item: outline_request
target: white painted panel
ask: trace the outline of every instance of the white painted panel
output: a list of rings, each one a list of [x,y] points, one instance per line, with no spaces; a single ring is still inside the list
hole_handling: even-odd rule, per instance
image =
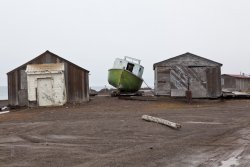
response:
[[[38,74],[53,73],[57,73],[61,71],[64,71],[64,63],[59,63],[57,64],[33,64],[27,65],[26,72],[28,74]]]
[[[54,69],[53,73],[48,73],[51,71],[42,71],[34,73],[26,70],[27,71],[28,91],[28,100],[31,101],[37,101],[39,106],[52,106],[50,105],[56,106],[65,104],[67,99],[66,91],[64,74],[63,71],[55,71]]]
[[[140,65],[136,64],[135,63],[132,73],[141,78],[144,70],[144,67]]]
[[[29,75],[28,73],[27,77],[28,89],[28,100],[31,101],[37,101],[36,96],[37,80],[37,78],[40,76],[36,75]]]
[[[54,105],[62,105],[66,103],[66,91],[65,82],[64,75],[62,74],[56,74],[58,75],[54,75],[53,91],[53,94],[55,102]]]
[[[52,106],[54,103],[53,91],[52,86],[52,82],[53,82],[51,78],[42,78],[37,80],[37,88],[38,104],[40,106]]]
[[[122,59],[118,58],[116,58],[113,66],[114,69],[126,69],[128,62]]]

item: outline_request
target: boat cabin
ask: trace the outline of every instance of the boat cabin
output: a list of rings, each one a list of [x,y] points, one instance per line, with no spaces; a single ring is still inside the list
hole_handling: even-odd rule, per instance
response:
[[[142,78],[143,70],[144,72],[144,67],[140,65],[140,60],[126,56],[125,55],[124,59],[116,58],[114,64],[113,69],[123,69],[129,71],[138,77]]]

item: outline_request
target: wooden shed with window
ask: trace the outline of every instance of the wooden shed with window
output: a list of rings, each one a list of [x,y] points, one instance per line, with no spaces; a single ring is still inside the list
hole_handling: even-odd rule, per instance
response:
[[[59,56],[49,51],[47,51],[26,63],[7,73],[8,79],[8,99],[9,105],[16,106],[49,106],[62,105],[67,102],[72,103],[79,103],[89,101],[89,71]]]
[[[157,63],[153,64],[154,74],[154,81],[155,93],[156,95],[178,97],[184,97],[187,90],[190,90],[192,93],[192,97],[197,98],[215,98],[220,97],[222,93],[221,88],[221,68],[222,64],[190,53],[186,53]]]

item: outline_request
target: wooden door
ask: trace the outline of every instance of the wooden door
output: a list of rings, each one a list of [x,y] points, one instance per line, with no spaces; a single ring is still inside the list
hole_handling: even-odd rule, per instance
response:
[[[155,89],[156,95],[170,95],[170,70],[168,68],[164,67],[157,67],[156,71],[155,72]]]

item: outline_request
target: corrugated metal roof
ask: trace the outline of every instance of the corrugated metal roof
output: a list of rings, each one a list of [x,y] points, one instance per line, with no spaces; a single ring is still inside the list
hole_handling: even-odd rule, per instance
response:
[[[64,64],[62,63],[59,63],[55,64],[37,64],[27,65],[26,72],[29,73],[52,73],[57,72],[64,71]]]
[[[221,76],[228,76],[236,78],[246,79],[250,79],[250,76],[242,75],[228,74],[224,74]]]

